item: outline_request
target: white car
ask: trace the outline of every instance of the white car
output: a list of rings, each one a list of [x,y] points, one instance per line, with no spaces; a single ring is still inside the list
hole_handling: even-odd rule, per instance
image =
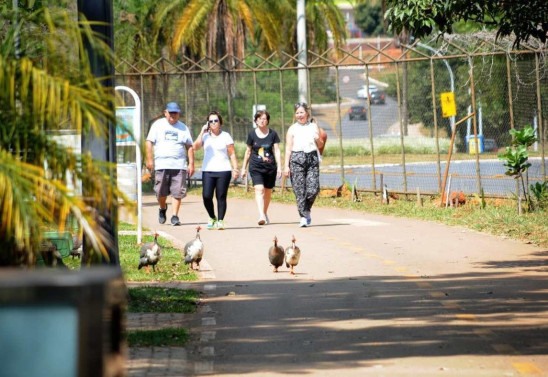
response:
[[[367,99],[369,94],[370,93],[377,90],[377,86],[375,85],[369,85],[369,91],[366,90],[366,87],[365,84],[362,88],[357,91],[357,98],[362,99]]]

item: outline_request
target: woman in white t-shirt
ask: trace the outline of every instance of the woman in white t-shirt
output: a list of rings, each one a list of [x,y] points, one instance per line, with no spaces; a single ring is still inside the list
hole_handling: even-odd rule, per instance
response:
[[[290,126],[286,134],[285,161],[284,173],[286,177],[290,177],[293,190],[296,199],[298,212],[300,217],[299,227],[308,227],[311,223],[311,208],[320,190],[319,171],[319,164],[320,162],[319,151],[323,146],[324,142],[320,135],[320,129],[316,123],[310,121],[310,114],[308,105],[305,103],[297,103],[295,106],[295,116],[296,122]]]
[[[221,230],[225,228],[224,219],[227,208],[227,195],[229,186],[231,179],[235,179],[239,177],[239,172],[237,168],[238,164],[235,153],[234,142],[230,134],[222,130],[223,119],[218,111],[211,111],[208,115],[207,124],[203,126],[201,131],[193,145],[195,150],[204,147],[204,154],[202,166],[202,180],[203,188],[202,197],[205,208],[210,218],[207,225],[207,229],[217,229]],[[213,200],[214,194],[217,201],[217,214],[216,216]]]

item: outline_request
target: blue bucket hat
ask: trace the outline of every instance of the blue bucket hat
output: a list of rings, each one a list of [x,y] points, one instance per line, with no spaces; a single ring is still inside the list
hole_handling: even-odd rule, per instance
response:
[[[167,104],[166,109],[169,112],[176,112],[180,113],[181,111],[181,110],[178,104],[174,102],[171,102]]]

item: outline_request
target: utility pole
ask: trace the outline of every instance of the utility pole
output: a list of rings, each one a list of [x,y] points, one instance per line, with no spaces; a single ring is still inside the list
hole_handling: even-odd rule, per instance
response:
[[[297,35],[298,57],[298,80],[299,102],[308,102],[308,72],[306,67],[307,63],[307,55],[306,32],[306,17],[305,13],[306,5],[306,0],[297,0]]]
[[[92,27],[93,31],[100,35],[113,49],[113,9],[112,0],[78,0],[78,14],[83,16],[89,21],[94,23]],[[116,169],[114,164],[116,160],[116,144],[115,124],[109,122],[104,126],[109,128],[106,140],[102,135],[90,133],[82,135],[82,153],[90,153],[94,160],[103,161],[109,163],[109,174],[116,176]],[[106,209],[101,203],[87,203],[92,207],[101,209],[97,214],[102,227],[110,236],[113,245],[108,248],[108,260],[103,260],[104,264],[119,266],[119,257],[117,235],[117,219],[118,215],[116,207]],[[95,51],[87,40],[83,46],[89,58],[90,67],[96,78],[101,78],[103,86],[112,89],[112,95],[114,99],[114,67],[106,58]],[[91,247],[84,238],[84,259]],[[85,186],[83,187],[83,196],[88,197]],[[112,103],[112,115],[115,111],[113,102]]]

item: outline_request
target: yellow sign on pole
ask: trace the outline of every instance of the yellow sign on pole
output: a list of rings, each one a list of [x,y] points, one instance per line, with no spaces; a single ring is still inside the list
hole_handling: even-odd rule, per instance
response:
[[[454,92],[444,92],[442,93],[441,94],[441,100],[442,116],[445,118],[451,117],[456,115],[456,106]]]

